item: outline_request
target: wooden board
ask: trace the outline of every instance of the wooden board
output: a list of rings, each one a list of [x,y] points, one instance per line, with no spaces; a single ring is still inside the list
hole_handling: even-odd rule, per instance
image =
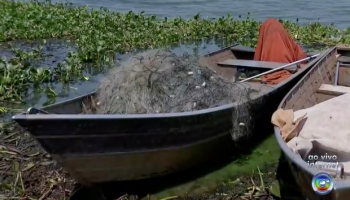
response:
[[[321,93],[317,93],[315,94],[317,102],[317,103],[321,103],[330,99],[337,97],[337,96],[326,94]]]
[[[232,49],[230,50],[235,51],[249,52],[254,53],[255,51],[255,49],[250,47],[248,47],[241,45],[237,45],[230,48]]]
[[[342,86],[338,86],[327,84],[322,84],[318,90],[317,89],[317,93],[328,94],[328,95],[339,96],[346,93],[350,93],[350,87]]]
[[[345,63],[350,63],[350,57],[348,56],[339,56],[338,59],[338,61]]]
[[[338,85],[345,86],[349,86],[350,88],[350,67],[348,66],[342,66],[342,64],[340,64],[339,67],[339,72]]]
[[[273,69],[281,66],[286,65],[286,63],[282,63],[263,61],[246,60],[232,59],[227,59],[227,60],[220,62],[216,63],[219,65],[231,66],[242,67],[260,68],[269,69]]]

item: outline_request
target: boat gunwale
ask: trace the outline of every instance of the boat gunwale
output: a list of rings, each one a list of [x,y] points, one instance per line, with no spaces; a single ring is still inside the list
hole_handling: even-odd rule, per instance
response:
[[[283,153],[290,161],[291,162],[295,164],[304,171],[308,173],[309,175],[314,176],[320,172],[318,169],[309,167],[307,163],[298,155],[291,150],[287,145],[285,141],[282,138],[279,127],[274,126],[274,134],[277,141]],[[323,57],[327,56],[330,53],[335,49],[344,50],[348,50],[350,49],[348,46],[347,48],[335,46],[327,51],[327,53],[323,55],[321,59],[319,59],[315,65],[305,74],[291,90],[287,93],[278,106],[278,109],[283,109],[283,107],[288,97],[293,93],[296,88],[301,87],[299,86],[303,84],[304,80],[308,75],[312,73],[314,67],[315,68],[322,61]],[[336,191],[348,189],[350,185],[350,179],[348,180],[343,179],[339,180],[340,179],[335,179],[334,182],[334,190],[338,190]]]
[[[72,120],[76,119],[83,120],[96,120],[117,119],[121,120],[126,119],[133,119],[166,118],[170,118],[187,117],[195,115],[203,115],[234,108],[243,104],[263,97],[272,93],[281,88],[305,71],[311,68],[318,63],[320,59],[324,57],[326,54],[325,52],[321,52],[319,56],[307,63],[307,65],[300,69],[294,74],[277,85],[268,86],[274,89],[262,94],[248,101],[236,102],[215,107],[193,111],[182,112],[166,113],[137,114],[78,114],[80,113],[72,114],[56,114],[52,113],[48,114],[33,115],[29,115],[24,112],[16,115],[12,116],[12,120],[38,120],[43,119],[47,120],[68,119]],[[43,110],[55,107],[63,106],[64,104],[68,104],[75,101],[94,95],[96,91],[70,99],[54,104],[40,108]],[[208,54],[200,58],[201,59],[215,55],[240,44],[235,44]],[[241,84],[245,84],[250,85],[247,83],[237,83]]]

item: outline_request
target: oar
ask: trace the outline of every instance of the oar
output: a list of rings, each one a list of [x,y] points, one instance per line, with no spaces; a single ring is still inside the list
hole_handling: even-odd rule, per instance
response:
[[[313,55],[299,60],[282,66],[276,68],[256,75],[245,79],[239,82],[245,82],[252,79],[262,76],[266,74],[268,74],[279,70],[285,68],[302,62],[305,61],[309,60],[316,57],[320,55],[321,54],[315,54],[317,55]]]

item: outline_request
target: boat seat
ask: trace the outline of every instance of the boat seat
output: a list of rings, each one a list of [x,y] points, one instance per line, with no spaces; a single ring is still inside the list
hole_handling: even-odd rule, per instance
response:
[[[338,59],[339,62],[346,63],[350,63],[350,57],[348,56],[339,56]]]
[[[237,51],[248,52],[255,53],[255,49],[250,47],[248,47],[241,45],[238,45],[231,47],[232,52],[233,51]]]
[[[322,84],[318,90],[316,92],[318,93],[330,95],[335,96],[339,96],[346,93],[350,93],[350,87],[336,85],[326,84]]]
[[[246,60],[232,59],[227,59],[227,60],[220,62],[217,63],[218,65],[227,66],[243,67],[252,68],[257,68],[270,70],[281,66],[286,65],[286,63],[271,62],[265,61]],[[295,66],[291,66],[286,68],[288,70],[295,70]]]

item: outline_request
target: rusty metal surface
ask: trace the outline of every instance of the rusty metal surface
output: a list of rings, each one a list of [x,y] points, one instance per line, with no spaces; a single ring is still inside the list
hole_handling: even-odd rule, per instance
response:
[[[333,84],[335,76],[336,55],[340,51],[335,47],[328,51],[327,55],[320,59],[312,68],[289,92],[283,99],[278,108],[298,110],[307,108],[312,106],[325,100],[325,99],[319,97],[316,93],[317,89],[323,84]],[[281,137],[279,128],[275,127],[275,135],[278,142],[289,163],[293,175],[301,191],[306,199],[313,200],[344,200],[349,198],[350,194],[350,180],[334,180],[334,189],[330,194],[323,196],[317,195],[312,188],[311,184],[313,176],[317,174],[319,171],[313,168],[308,167],[307,163],[301,158],[289,149]],[[346,54],[350,53],[350,48],[341,48],[342,53]]]
[[[67,171],[82,184],[88,185],[99,182],[143,179],[162,175],[182,170],[212,159],[216,157],[234,145],[231,138],[233,112],[243,104],[232,104],[191,112],[155,114],[134,114],[112,115],[81,114],[82,104],[89,105],[89,100],[95,93],[91,93],[74,99],[42,108],[51,114],[20,114],[13,117],[16,122],[28,130],[31,134],[50,155]],[[273,90],[255,98],[249,103],[252,105],[249,113],[242,113],[241,118],[251,115],[253,127],[257,128],[270,122],[270,117],[283,97],[311,67],[317,60],[316,58],[287,80],[276,86]],[[209,55],[205,58],[215,64],[219,60],[235,56],[229,53],[229,47]]]

